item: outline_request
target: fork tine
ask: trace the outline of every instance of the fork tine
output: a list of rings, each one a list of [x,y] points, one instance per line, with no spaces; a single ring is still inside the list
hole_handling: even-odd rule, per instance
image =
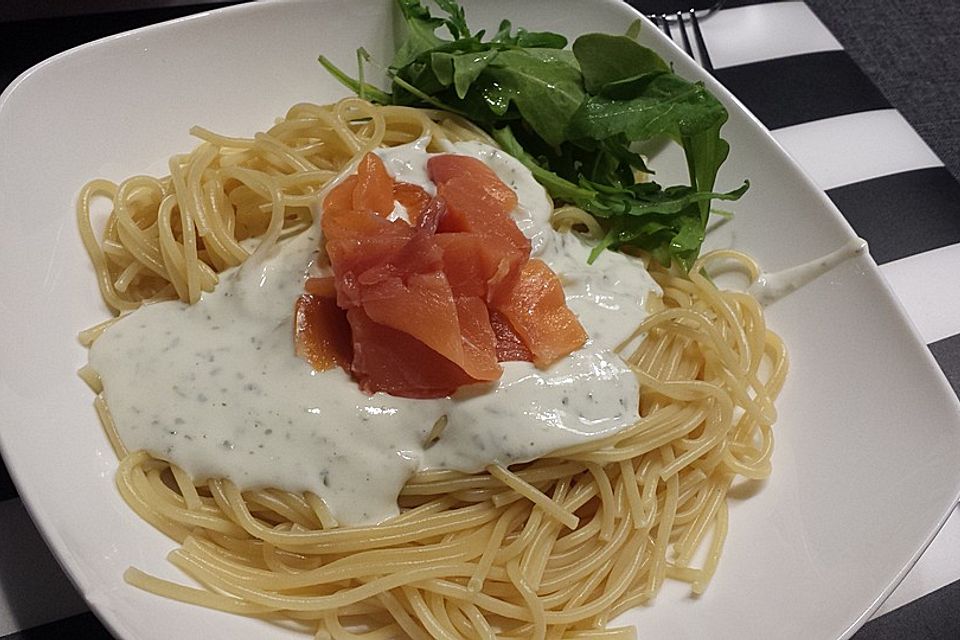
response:
[[[676,14],[678,28],[681,34],[682,42],[684,50],[691,58],[696,59],[690,39],[687,32],[687,27],[684,20],[683,12],[679,11]],[[694,11],[690,10],[691,15],[695,15]]]
[[[666,14],[660,14],[657,18],[658,23],[660,27],[663,32],[668,38],[672,40],[673,38],[668,18]]]
[[[706,46],[700,26],[696,10],[692,8],[686,11],[678,11],[674,14],[651,14],[647,16],[670,40],[674,40],[673,31],[670,25],[671,21],[675,20],[681,35],[681,41],[684,51],[692,58],[699,61],[702,67],[710,73],[714,73],[714,67]],[[704,17],[708,17],[723,6],[725,0],[719,0],[706,11]],[[693,43],[689,37],[687,21],[693,32]],[[696,54],[694,50],[694,42],[696,46]]]
[[[691,9],[689,12],[690,16],[690,22],[692,26],[696,43],[702,66],[711,74],[715,71],[704,41],[695,10]],[[686,47],[689,53],[691,49],[686,41],[686,31],[684,28],[684,38]]]

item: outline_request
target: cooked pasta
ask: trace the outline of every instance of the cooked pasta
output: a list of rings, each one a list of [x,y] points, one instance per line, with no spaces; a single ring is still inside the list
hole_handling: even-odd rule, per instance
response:
[[[114,313],[132,310],[147,302],[170,299],[193,303],[217,284],[217,273],[241,263],[256,249],[265,252],[280,238],[303,231],[312,222],[310,208],[322,188],[365,152],[381,146],[403,144],[429,134],[436,143],[469,139],[491,142],[483,131],[466,121],[446,113],[399,107],[378,107],[358,99],[347,99],[332,105],[297,104],[269,130],[250,139],[226,137],[195,126],[190,132],[204,141],[191,153],[172,157],[169,163],[170,175],[162,179],[137,175],[117,184],[104,180],[90,181],[80,193],[77,211],[81,237],[95,269],[102,296]],[[94,230],[91,207],[98,197],[110,198],[111,210],[100,240]]]
[[[120,460],[117,482],[121,495],[138,514],[181,545],[168,558],[200,586],[170,584],[131,567],[125,577],[131,584],[169,598],[268,620],[296,621],[317,638],[630,638],[632,628],[610,626],[616,615],[654,599],[665,579],[681,580],[701,594],[715,573],[728,526],[728,492],[740,479],[761,479],[770,474],[776,399],[787,372],[785,345],[766,326],[760,305],[749,294],[715,288],[708,276],[714,259],[735,260],[755,276],[757,268],[747,256],[728,252],[702,257],[686,276],[652,264],[651,272],[664,293],[619,352],[641,381],[640,420],[620,432],[513,466],[492,465],[483,472],[429,471],[412,476],[399,494],[400,515],[375,526],[344,527],[316,495],[269,488],[243,491],[228,479],[195,480],[174,464],[143,451],[127,451],[112,424],[109,408],[99,395],[96,407]],[[435,141],[484,138],[474,126],[440,113],[396,107],[376,107],[352,98],[331,106],[297,105],[268,132],[245,140],[193,130],[204,141],[190,154],[173,158],[168,179],[134,177],[119,185],[95,180],[80,194],[80,227],[105,300],[115,312],[124,313],[152,301],[177,298],[190,304],[216,285],[218,274],[311,224],[311,204],[323,188],[367,150],[431,135]],[[555,212],[554,225],[590,234],[599,231],[591,216],[565,206]],[[112,212],[102,241],[94,237],[90,204],[98,194],[113,198]],[[83,376],[100,393],[96,373],[86,369]],[[429,430],[429,439],[442,437],[444,423]]]

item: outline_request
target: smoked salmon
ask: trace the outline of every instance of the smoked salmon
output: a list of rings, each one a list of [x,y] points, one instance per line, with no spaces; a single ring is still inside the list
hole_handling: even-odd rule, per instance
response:
[[[297,353],[318,369],[342,366],[350,372],[364,391],[419,398],[447,396],[463,385],[496,381],[502,374],[501,361],[528,360],[543,368],[582,345],[587,335],[566,304],[561,282],[543,261],[530,259],[530,244],[510,215],[517,205],[517,194],[479,159],[449,154],[430,157],[426,170],[438,189],[435,197],[418,185],[394,182],[377,154],[369,153],[360,160],[356,174],[345,179],[325,197],[321,229],[333,276],[309,279],[295,309]],[[398,202],[406,212],[406,219],[392,215]]]
[[[351,367],[351,372],[363,391],[371,394],[380,391],[393,395],[414,398],[435,398],[452,394],[461,386],[476,382],[459,367],[408,334],[375,322],[366,315],[362,308],[356,308],[346,312],[352,332],[354,356]]]
[[[546,366],[583,345],[587,338],[587,334],[572,311],[566,306],[565,295],[558,277],[542,260],[534,259],[524,264],[520,272],[496,295],[491,306],[501,313],[532,354],[534,365]]]
[[[422,211],[431,200],[431,195],[418,185],[404,182],[398,182],[393,187],[393,196],[396,201],[406,209],[408,219],[411,225],[417,226]]]
[[[315,370],[322,371],[339,366],[348,370],[353,359],[353,349],[351,331],[345,312],[336,305],[335,297],[304,293],[296,302],[294,317],[295,321],[295,342],[297,355],[309,362]]]

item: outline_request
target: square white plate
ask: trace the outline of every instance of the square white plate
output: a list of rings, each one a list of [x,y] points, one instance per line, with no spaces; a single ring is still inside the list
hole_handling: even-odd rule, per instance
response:
[[[174,545],[128,510],[113,486],[116,462],[91,406],[92,395],[74,373],[87,359],[75,333],[107,317],[75,228],[74,201],[81,184],[96,175],[116,180],[137,173],[165,174],[167,156],[193,148],[187,131],[194,123],[232,135],[252,135],[299,101],[330,102],[347,93],[315,63],[321,51],[346,69],[354,69],[354,50],[362,44],[382,62],[390,58],[398,23],[387,0],[323,0],[299,3],[255,3],[199,15],[109,38],[62,54],[26,72],[0,97],[0,355],[0,444],[10,472],[47,541],[92,607],[119,637],[140,639],[302,637],[262,622],[200,609],[151,596],[126,585],[120,575],[129,564],[175,580],[181,577],[163,558]],[[781,400],[773,478],[755,495],[732,505],[730,533],[718,573],[706,595],[694,600],[681,585],[667,585],[654,605],[627,614],[639,637],[833,639],[850,636],[895,586],[936,533],[960,493],[960,412],[954,395],[867,255],[847,262],[769,309],[769,324],[784,336],[792,354],[792,372]],[[718,186],[729,189],[748,176],[754,187],[734,208],[737,217],[712,235],[709,245],[742,248],[772,271],[815,258],[841,246],[853,233],[830,203],[740,104],[652,28],[642,37],[688,78],[702,77],[732,113],[724,132],[733,149]],[[591,31],[622,33],[636,15],[619,0],[496,1],[467,3],[469,24],[491,28],[506,15],[517,25],[575,35]],[[670,174],[676,158],[653,159],[661,174]]]

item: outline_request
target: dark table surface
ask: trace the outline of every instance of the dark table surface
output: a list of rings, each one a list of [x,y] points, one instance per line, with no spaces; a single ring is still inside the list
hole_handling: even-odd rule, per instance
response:
[[[922,0],[805,0],[894,108],[898,109],[945,164],[952,176],[960,178],[960,2],[926,2]],[[31,65],[60,51],[103,36],[220,4],[216,3],[190,6],[176,0],[107,0],[83,3],[56,1],[33,3],[16,1],[0,5],[0,90]],[[960,582],[956,582],[871,621],[853,637],[857,640],[943,640],[960,638]],[[108,634],[90,614],[81,614],[65,620],[22,630],[2,640],[22,640],[59,637],[80,638],[109,638]],[[0,464],[0,499],[16,500],[11,482]],[[730,0],[728,7],[760,3],[749,0]],[[631,3],[645,11],[643,0],[635,0]],[[88,13],[78,17],[81,6]],[[960,203],[953,211],[960,217]]]
[[[960,2],[920,0],[806,0],[808,4],[838,39],[850,55],[874,82],[895,108],[899,110],[943,161],[954,177],[960,178]]]

